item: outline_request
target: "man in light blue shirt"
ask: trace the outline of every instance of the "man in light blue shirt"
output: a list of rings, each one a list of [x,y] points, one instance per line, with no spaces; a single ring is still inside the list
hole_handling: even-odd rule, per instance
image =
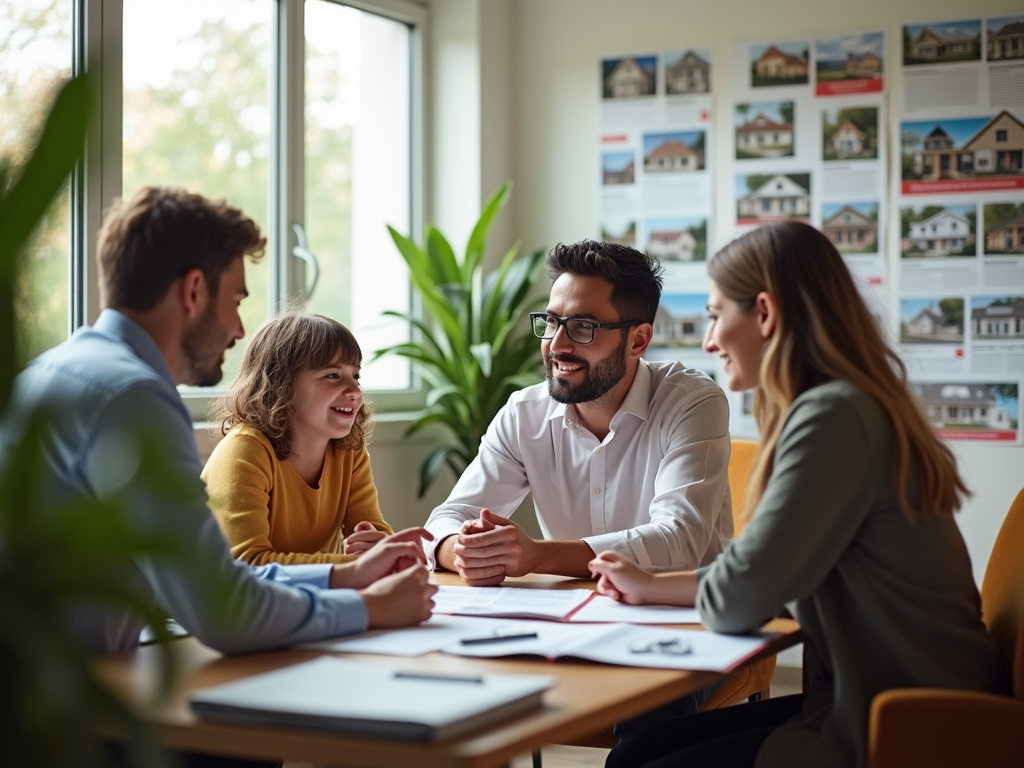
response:
[[[256,224],[239,210],[178,189],[148,188],[113,205],[100,232],[98,250],[104,309],[97,322],[33,361],[18,377],[0,447],[19,441],[29,413],[44,407],[52,416],[45,448],[49,472],[45,482],[55,504],[76,498],[100,499],[116,495],[127,500],[130,524],[139,532],[184,542],[197,566],[142,556],[125,565],[125,578],[155,598],[171,616],[205,644],[227,653],[261,650],[384,627],[415,624],[429,618],[435,587],[428,585],[419,530],[402,532],[347,565],[267,566],[255,569],[235,562],[207,503],[191,419],[175,387],[181,384],[209,386],[219,382],[225,350],[244,334],[237,309],[246,292],[243,256],[260,258],[265,242]],[[91,605],[76,606],[71,618],[75,635],[92,652],[113,652],[137,646],[142,624],[136,616]],[[184,485],[172,500],[133,476],[139,427],[161,439],[168,474]],[[227,586],[232,613],[228,617],[210,592],[210,577]]]

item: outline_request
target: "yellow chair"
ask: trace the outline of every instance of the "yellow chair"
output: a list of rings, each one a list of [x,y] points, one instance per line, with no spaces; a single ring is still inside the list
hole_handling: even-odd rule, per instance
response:
[[[770,684],[775,671],[777,657],[771,656],[737,671],[709,696],[702,707],[703,711],[729,706],[746,700],[753,701],[769,698]],[[732,440],[732,450],[729,467],[729,482],[734,520],[734,536],[738,535],[743,525],[738,518],[746,498],[747,485],[757,446],[756,441],[744,440]],[[571,742],[571,746],[610,748],[619,742],[609,727],[586,734]]]
[[[869,723],[867,768],[899,768],[910,765],[924,765],[934,768],[975,765],[996,768],[1024,765],[1024,493],[1022,489],[1012,504],[993,548],[982,585],[982,617],[989,631],[995,638],[1006,669],[1011,676],[1012,696],[943,689],[894,689],[877,694],[872,703]]]

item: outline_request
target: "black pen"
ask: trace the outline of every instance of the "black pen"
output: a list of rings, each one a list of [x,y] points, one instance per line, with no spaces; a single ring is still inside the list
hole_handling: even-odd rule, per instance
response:
[[[536,638],[538,637],[536,632],[525,632],[513,634],[493,635],[459,640],[462,645],[476,645],[503,642],[513,640]]]

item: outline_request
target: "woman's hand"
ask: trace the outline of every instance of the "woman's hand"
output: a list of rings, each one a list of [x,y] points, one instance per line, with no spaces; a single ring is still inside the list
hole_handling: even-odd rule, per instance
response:
[[[633,605],[637,605],[654,602],[650,597],[655,579],[654,575],[644,570],[618,553],[606,551],[601,553],[590,562],[588,566],[593,576],[598,579],[597,588],[598,592],[618,601]]]
[[[343,550],[344,554],[356,555],[366,551],[387,537],[385,533],[375,528],[373,524],[368,521],[360,521],[349,536],[345,537],[343,544]]]

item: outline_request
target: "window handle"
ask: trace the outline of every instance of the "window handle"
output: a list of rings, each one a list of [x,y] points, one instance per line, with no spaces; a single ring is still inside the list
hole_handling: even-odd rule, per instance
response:
[[[297,244],[292,250],[292,255],[304,261],[312,273],[311,279],[307,279],[306,284],[303,288],[303,300],[308,301],[311,297],[318,282],[320,273],[318,261],[314,253],[308,249],[305,231],[302,225],[298,223],[293,223],[292,227],[297,239]]]

